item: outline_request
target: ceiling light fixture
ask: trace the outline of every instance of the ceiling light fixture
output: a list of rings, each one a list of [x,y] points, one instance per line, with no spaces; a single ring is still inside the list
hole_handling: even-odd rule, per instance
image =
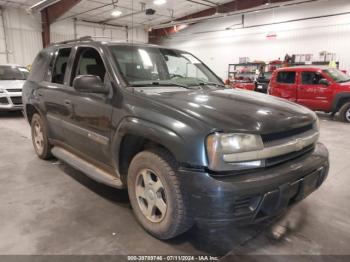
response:
[[[117,9],[118,6],[117,5],[119,0],[112,0],[113,9],[111,13],[111,16],[116,17],[120,17],[118,16],[122,15],[122,11]]]
[[[164,0],[155,0],[152,2],[156,5],[162,5],[166,3],[168,1]]]
[[[116,17],[120,16],[122,13],[122,11],[118,10],[114,10],[111,12],[111,16]]]

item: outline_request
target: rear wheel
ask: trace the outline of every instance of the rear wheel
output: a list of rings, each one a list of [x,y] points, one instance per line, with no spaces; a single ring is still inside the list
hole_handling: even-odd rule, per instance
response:
[[[47,129],[45,124],[43,120],[39,114],[35,113],[32,118],[31,123],[31,130],[32,140],[35,151],[39,158],[46,160],[52,157],[51,152],[51,146],[49,143],[47,133]]]
[[[170,239],[188,230],[193,224],[189,211],[186,194],[182,188],[180,180],[176,172],[175,163],[170,154],[161,149],[152,151],[143,151],[135,156],[130,165],[128,176],[128,191],[131,204],[136,217],[140,224],[151,234],[160,239]]]
[[[341,121],[345,122],[350,123],[350,102],[349,102],[345,104],[344,104],[341,108],[339,112],[339,114]]]

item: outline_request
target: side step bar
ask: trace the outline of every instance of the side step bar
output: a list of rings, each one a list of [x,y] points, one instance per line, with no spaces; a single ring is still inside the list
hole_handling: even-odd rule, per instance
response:
[[[124,187],[120,179],[97,167],[81,158],[74,154],[60,147],[55,146],[52,150],[52,154],[57,158],[70,165],[76,169],[82,172],[97,182],[116,188],[120,189]]]

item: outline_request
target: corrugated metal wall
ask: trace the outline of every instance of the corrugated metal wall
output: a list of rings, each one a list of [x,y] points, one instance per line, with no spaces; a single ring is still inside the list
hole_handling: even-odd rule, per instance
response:
[[[126,28],[120,27],[122,28],[107,26],[103,26],[90,23],[78,22],[74,23],[74,20],[65,20],[53,24],[51,27],[51,42],[57,42],[76,38],[75,37],[75,33],[77,38],[88,35],[90,36],[105,37],[110,40],[116,40],[126,41],[127,35]],[[76,33],[74,29],[74,28],[76,28]]]
[[[0,51],[1,49],[0,63],[12,63],[24,65],[31,64],[35,56],[42,47],[40,21],[38,17],[25,14],[24,10],[8,8],[10,9],[4,9],[1,15],[0,42]],[[6,36],[8,58],[7,60],[6,51],[5,34]]]
[[[31,64],[37,54],[42,48],[41,23],[40,15],[29,15],[23,9],[5,8],[1,14],[0,18],[0,63],[11,63],[25,65]],[[104,36],[110,39],[125,41],[132,36],[135,41],[148,42],[148,32],[142,28],[130,30],[123,28],[104,26],[94,24],[79,22],[75,26],[73,20],[64,20],[51,25],[51,42],[57,42],[76,38],[74,36],[80,37],[89,35],[92,36]],[[7,40],[5,43],[5,35]]]

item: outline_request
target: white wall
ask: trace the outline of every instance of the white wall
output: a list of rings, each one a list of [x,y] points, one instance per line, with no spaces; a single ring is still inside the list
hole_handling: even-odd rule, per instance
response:
[[[3,14],[4,25],[1,20],[0,35],[0,63],[12,63],[26,65],[31,64],[33,59],[39,50],[42,49],[41,30],[40,17],[26,14],[24,10],[9,8],[3,10],[2,16]],[[5,31],[7,42],[7,51],[6,49],[4,33]],[[7,60],[6,51],[9,55]]]
[[[309,53],[314,54],[314,60],[318,60],[320,51],[335,52],[341,68],[350,71],[350,13],[345,15],[286,23],[251,28],[231,30],[224,30],[229,26],[240,22],[240,16],[229,16],[196,24],[185,29],[170,38],[163,41],[164,45],[186,50],[192,52],[210,66],[221,78],[227,78],[228,63],[239,63],[239,57],[248,57],[252,60],[260,60],[267,61],[284,58],[285,54],[302,54]],[[252,13],[245,16],[245,27],[304,18],[314,16],[319,16],[339,13],[350,12],[350,0],[337,0],[325,1],[310,3],[292,7],[282,7],[274,10]],[[271,41],[266,37],[269,32],[275,32],[278,37]]]
[[[79,22],[79,20],[76,24],[76,31],[77,37],[90,36],[105,37],[111,40],[115,40],[126,41],[127,39],[127,30],[125,27],[121,27],[103,26],[91,23]],[[51,42],[57,42],[67,40],[76,38],[75,37],[74,24],[74,20],[64,20],[55,23],[51,25]]]
[[[42,32],[40,14],[28,15],[23,9],[5,8],[0,16],[0,63],[11,63],[25,65],[31,64],[37,54],[42,48]],[[114,40],[126,41],[127,37],[139,42],[148,42],[148,32],[142,28],[137,28],[130,30],[123,28],[107,26],[81,22],[76,22],[76,33],[77,37],[88,36],[104,36]],[[65,40],[74,39],[75,35],[74,24],[73,20],[63,20],[51,25],[51,42],[57,42]],[[7,49],[6,51],[5,36],[6,34],[7,45]],[[1,15],[3,15],[4,21],[3,25]]]

